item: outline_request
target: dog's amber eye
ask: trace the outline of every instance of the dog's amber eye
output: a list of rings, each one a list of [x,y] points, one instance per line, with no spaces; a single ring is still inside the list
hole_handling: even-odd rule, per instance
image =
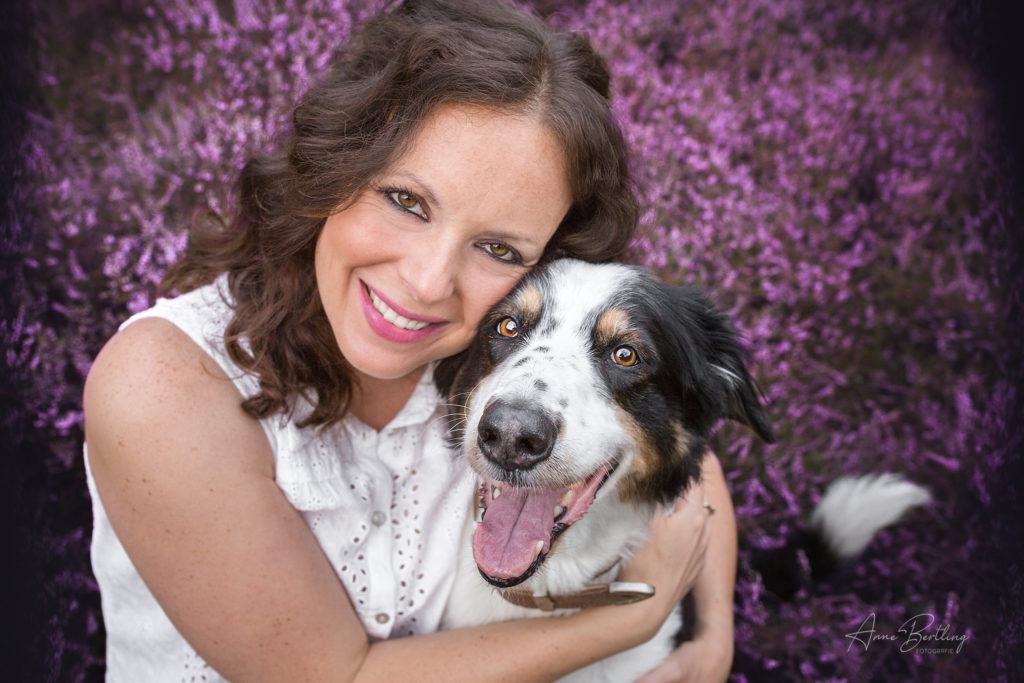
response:
[[[629,367],[636,365],[639,359],[638,355],[634,349],[628,346],[620,346],[614,350],[612,355],[614,362],[622,366]]]
[[[518,333],[518,324],[514,318],[510,317],[505,317],[498,323],[497,330],[500,335],[506,337],[515,337]]]

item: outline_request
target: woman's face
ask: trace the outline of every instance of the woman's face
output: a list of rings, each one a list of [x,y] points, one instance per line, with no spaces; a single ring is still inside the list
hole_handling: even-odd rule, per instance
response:
[[[463,350],[469,344],[483,315],[537,262],[571,204],[571,193],[559,144],[542,124],[530,119],[467,106],[441,106],[427,119],[407,153],[346,208],[328,218],[316,244],[315,267],[318,290],[328,319],[343,355],[357,371],[378,379],[403,378],[428,363]]]

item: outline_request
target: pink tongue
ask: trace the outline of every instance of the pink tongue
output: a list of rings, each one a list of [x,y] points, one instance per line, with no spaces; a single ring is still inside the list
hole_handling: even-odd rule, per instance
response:
[[[534,560],[538,541],[543,541],[543,552],[547,552],[550,548],[555,506],[560,500],[566,489],[520,489],[505,487],[497,499],[487,501],[485,517],[474,532],[473,545],[474,558],[480,570],[492,577],[506,579],[522,576],[530,567]]]

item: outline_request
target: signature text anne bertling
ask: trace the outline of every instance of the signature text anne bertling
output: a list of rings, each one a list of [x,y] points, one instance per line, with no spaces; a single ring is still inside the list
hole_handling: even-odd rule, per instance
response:
[[[857,631],[845,635],[850,641],[848,651],[856,643],[862,644],[866,652],[873,641],[900,641],[900,652],[909,652],[918,650],[924,653],[940,654],[945,653],[959,653],[969,635],[951,633],[951,624],[941,624],[933,631],[929,631],[937,618],[928,612],[917,615],[907,620],[892,634],[878,633],[875,627],[876,615],[872,612],[861,624]],[[941,644],[949,644],[949,647],[937,647]],[[957,644],[953,648],[952,643]]]

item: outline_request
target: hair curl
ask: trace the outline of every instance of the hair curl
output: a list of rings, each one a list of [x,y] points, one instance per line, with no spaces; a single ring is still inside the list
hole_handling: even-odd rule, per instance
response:
[[[338,348],[318,295],[313,268],[315,243],[327,217],[346,205],[401,157],[432,110],[444,103],[475,105],[534,117],[548,126],[564,152],[574,202],[547,247],[593,262],[621,257],[628,246],[637,218],[637,205],[629,182],[622,134],[610,111],[609,73],[605,63],[582,34],[553,31],[536,17],[496,1],[409,0],[369,21],[343,49],[330,76],[306,93],[294,110],[293,125],[281,149],[252,159],[242,168],[237,187],[239,207],[231,222],[209,221],[193,224],[187,255],[169,270],[160,287],[164,291],[190,291],[226,272],[235,312],[226,330],[227,349],[234,362],[260,379],[260,392],[242,403],[247,413],[258,418],[291,409],[291,399],[301,394],[314,408],[300,425],[327,426],[345,416],[355,376]]]

